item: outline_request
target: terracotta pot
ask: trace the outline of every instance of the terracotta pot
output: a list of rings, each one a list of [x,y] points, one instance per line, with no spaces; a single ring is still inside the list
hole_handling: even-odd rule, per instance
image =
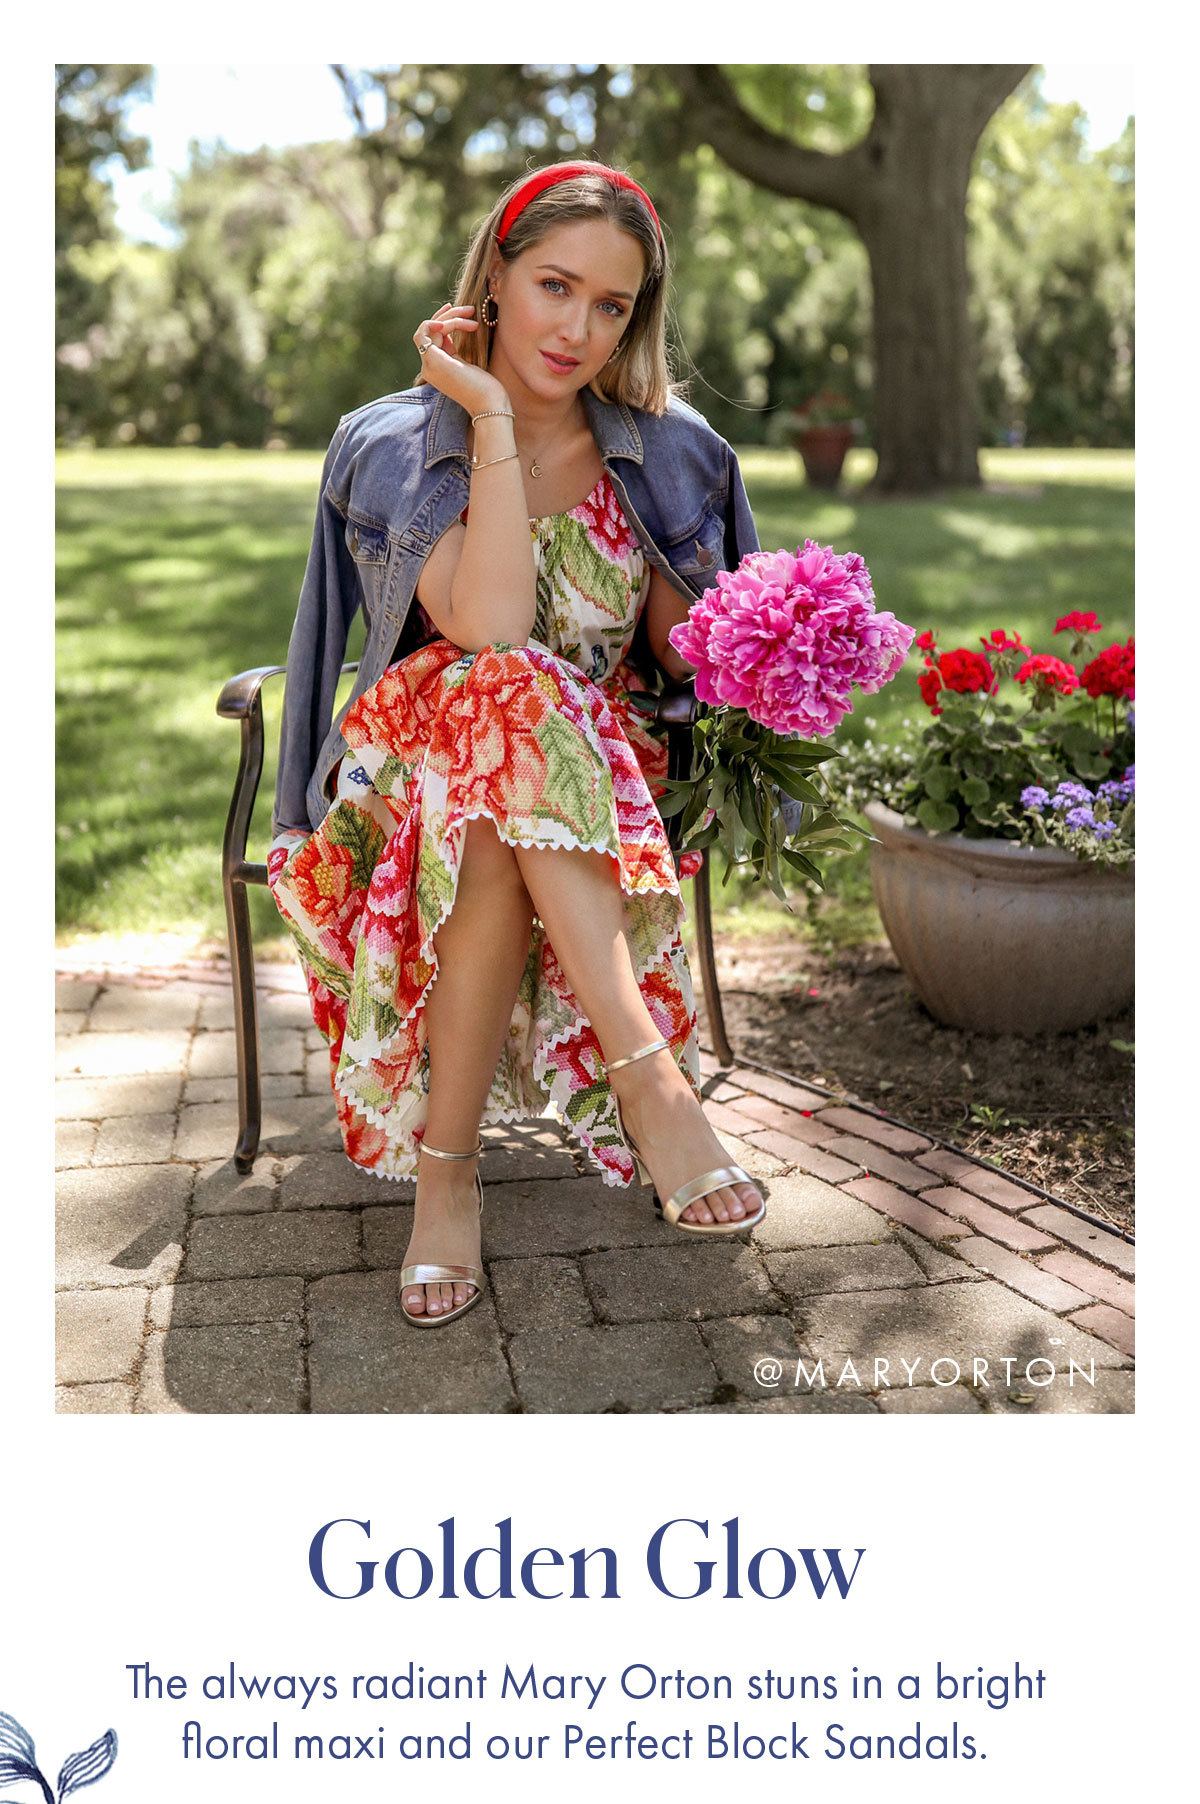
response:
[[[799,428],[793,441],[800,453],[809,484],[821,488],[834,488],[838,483],[847,451],[855,436],[855,426],[851,423]]]
[[[1059,848],[1029,848],[1001,839],[970,839],[958,833],[936,834],[905,826],[901,816],[879,803],[870,803],[864,813],[877,842],[870,847],[871,876],[876,902],[893,950],[917,997],[939,1022],[972,1030],[1023,1035],[1069,1031],[1104,1019],[1126,1008],[1134,994],[1134,883],[1132,869],[1115,870],[1088,863]]]

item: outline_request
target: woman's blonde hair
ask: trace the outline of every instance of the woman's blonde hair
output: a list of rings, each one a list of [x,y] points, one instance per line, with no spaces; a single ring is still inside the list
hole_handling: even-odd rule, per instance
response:
[[[463,260],[454,304],[473,306],[481,327],[456,347],[465,362],[487,367],[493,332],[484,322],[489,267],[497,250],[506,264],[537,244],[555,227],[581,219],[607,219],[636,240],[643,250],[645,271],[627,326],[612,357],[590,384],[602,399],[662,415],[673,387],[666,340],[669,258],[653,217],[637,193],[613,185],[601,175],[590,173],[569,178],[542,191],[519,213],[501,244],[495,237],[508,202],[529,179],[530,172],[508,186],[475,233]]]

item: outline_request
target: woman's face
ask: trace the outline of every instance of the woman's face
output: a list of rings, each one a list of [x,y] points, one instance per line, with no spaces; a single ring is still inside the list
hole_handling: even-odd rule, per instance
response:
[[[583,219],[558,226],[507,265],[497,256],[491,271],[491,286],[500,314],[493,337],[490,368],[503,377],[510,370],[531,393],[542,399],[565,398],[586,386],[609,359],[627,327],[644,273],[644,253],[639,242],[607,219]]]

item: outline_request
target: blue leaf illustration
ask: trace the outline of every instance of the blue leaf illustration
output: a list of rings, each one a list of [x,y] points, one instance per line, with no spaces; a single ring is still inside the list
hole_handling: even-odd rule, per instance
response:
[[[111,1728],[88,1748],[69,1757],[64,1763],[58,1777],[58,1804],[71,1793],[95,1783],[107,1773],[115,1761],[117,1750],[117,1736]]]
[[[8,1714],[0,1712],[0,1782],[31,1780],[45,1786],[37,1764],[33,1739],[18,1721]]]
[[[0,1778],[13,1777],[25,1777],[37,1770],[35,1748],[32,1738],[19,1722],[8,1714],[0,1712]]]

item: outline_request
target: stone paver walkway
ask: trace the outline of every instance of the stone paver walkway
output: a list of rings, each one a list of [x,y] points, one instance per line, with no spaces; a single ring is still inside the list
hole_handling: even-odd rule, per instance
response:
[[[171,972],[64,973],[57,983],[58,1130],[57,1405],[62,1412],[363,1412],[1124,1413],[1133,1409],[1133,1246],[976,1163],[814,1086],[704,1060],[707,1111],[735,1158],[768,1184],[769,1215],[748,1243],[688,1240],[655,1219],[648,1191],[606,1189],[551,1120],[486,1130],[484,1252],[490,1291],[467,1319],[442,1333],[413,1333],[400,1320],[396,1286],[411,1221],[411,1186],[389,1184],[352,1167],[339,1150],[324,1045],[312,1027],[298,969],[259,968],[264,1100],[263,1145],[253,1174],[239,1179],[232,1165],[236,1112],[231,996],[221,969],[198,964]]]

